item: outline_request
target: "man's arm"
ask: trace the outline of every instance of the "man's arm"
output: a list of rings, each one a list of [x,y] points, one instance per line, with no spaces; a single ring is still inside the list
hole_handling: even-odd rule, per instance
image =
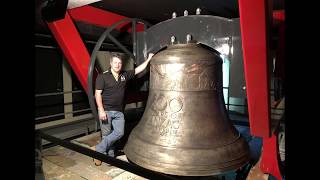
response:
[[[108,119],[107,118],[107,116],[104,110],[103,106],[102,95],[101,96],[102,90],[95,90],[95,97],[98,110],[99,118],[99,119],[104,120]]]
[[[149,53],[147,60],[145,60],[142,64],[135,68],[135,75],[138,74],[144,70],[145,70],[145,69],[147,66],[149,62],[154,54],[153,53]]]

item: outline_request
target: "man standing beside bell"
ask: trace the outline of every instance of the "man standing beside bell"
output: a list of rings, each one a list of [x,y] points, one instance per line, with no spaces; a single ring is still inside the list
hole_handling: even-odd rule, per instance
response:
[[[100,122],[102,133],[102,139],[100,143],[90,149],[103,153],[108,152],[113,143],[120,139],[124,134],[124,129],[125,121],[123,111],[124,95],[127,81],[133,78],[137,74],[141,73],[147,66],[151,59],[154,54],[150,53],[145,61],[140,65],[133,70],[123,71],[122,68],[122,56],[115,54],[113,54],[110,60],[110,69],[101,74],[97,75],[95,90],[95,97],[97,105]],[[100,160],[94,159],[95,165],[99,166],[102,162]],[[113,129],[111,132],[111,126]]]

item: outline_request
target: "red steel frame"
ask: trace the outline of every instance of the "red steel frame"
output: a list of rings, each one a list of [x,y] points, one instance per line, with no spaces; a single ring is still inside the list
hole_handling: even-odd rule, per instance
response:
[[[87,93],[87,83],[88,69],[90,61],[90,56],[77,30],[73,20],[76,20],[95,25],[105,27],[111,26],[113,24],[127,17],[119,15],[109,12],[105,11],[89,6],[83,6],[78,8],[72,9],[67,11],[64,19],[62,19],[52,22],[47,23],[49,28],[53,34],[58,43],[71,66],[75,73],[81,84],[84,88]],[[128,23],[123,23],[116,28],[120,31],[126,30],[131,31],[131,26],[128,26]],[[142,31],[144,27],[141,23],[136,25],[137,31]]]
[[[263,138],[263,147],[261,165],[260,167],[263,172],[272,174],[279,179],[281,179],[278,162],[277,132],[271,132],[270,123],[270,113],[269,86],[268,71],[267,67],[269,55],[269,33],[272,17],[271,0],[239,0],[240,23],[241,29],[244,64],[246,82],[249,113],[249,117],[251,134]],[[89,54],[72,20],[72,19],[104,27],[107,27],[120,20],[126,17],[92,7],[86,6],[68,10],[64,19],[48,23],[49,27],[78,78],[87,92],[87,77],[90,58]],[[277,12],[273,14],[273,18],[279,20],[284,20],[284,12]],[[127,24],[118,27],[118,31],[129,30]],[[143,26],[137,24],[137,31],[143,30]]]
[[[271,135],[270,120],[270,113],[269,86],[268,69],[267,67],[269,55],[269,31],[271,30],[268,26],[270,22],[268,15],[271,7],[266,7],[268,0],[239,0],[240,24],[241,28],[242,44],[243,49],[244,65],[246,84],[248,104],[250,127],[251,134],[260,137],[268,137]]]
[[[77,30],[69,14],[70,13],[66,13],[65,18],[63,19],[48,23],[47,23],[53,35],[57,41],[70,65],[75,73],[81,84],[84,88],[88,94],[87,84],[89,65],[90,60],[90,56]]]
[[[272,13],[272,0],[239,0],[239,5],[240,21],[243,51],[245,75],[246,81],[249,113],[250,129],[252,135],[264,138],[263,139],[263,146],[260,165],[260,168],[262,172],[271,174],[279,180],[282,179],[279,166],[278,143],[277,139],[278,137],[278,133],[276,129],[273,133],[270,124],[270,109],[268,63],[270,60],[270,54],[269,49],[271,48],[270,44],[271,38],[270,33],[272,25],[272,20],[284,20],[284,11],[279,11]],[[283,39],[284,34],[280,34],[280,39]],[[281,41],[279,45],[284,45]]]
[[[263,146],[261,158],[260,167],[261,171],[265,173],[271,174],[279,180],[283,179],[282,178],[280,171],[279,161],[278,138],[278,133],[276,130],[272,135],[271,137],[267,137],[263,138]]]

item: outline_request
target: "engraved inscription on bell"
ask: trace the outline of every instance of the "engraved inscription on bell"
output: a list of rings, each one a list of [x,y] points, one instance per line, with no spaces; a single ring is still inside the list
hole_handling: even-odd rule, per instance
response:
[[[146,112],[150,119],[146,123],[147,130],[151,134],[155,134],[159,135],[159,139],[162,143],[166,143],[169,145],[175,145],[176,139],[182,135],[179,131],[180,124],[183,118],[183,100],[180,96],[169,97],[169,98],[160,93],[152,94],[151,100],[150,111]]]

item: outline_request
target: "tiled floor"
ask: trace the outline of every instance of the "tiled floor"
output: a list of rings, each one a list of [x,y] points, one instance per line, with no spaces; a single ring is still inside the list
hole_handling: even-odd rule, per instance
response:
[[[56,180],[60,179],[67,180],[76,180],[80,179],[97,180],[108,180],[113,179],[118,180],[122,179],[141,180],[146,179],[141,177],[116,167],[112,166],[108,164],[104,163],[100,166],[95,166],[93,162],[91,157],[84,155],[60,146],[56,146],[43,150],[42,155],[43,170],[45,178],[49,180]],[[99,139],[99,133],[95,133],[90,135],[73,140],[72,142],[81,145],[85,147],[89,147],[96,143]],[[125,154],[116,158],[121,160],[127,161]]]

